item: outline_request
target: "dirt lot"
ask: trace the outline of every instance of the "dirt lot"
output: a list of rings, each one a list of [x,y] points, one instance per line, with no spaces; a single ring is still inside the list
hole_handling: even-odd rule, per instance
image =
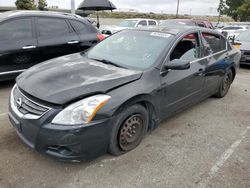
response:
[[[186,111],[162,123],[160,127],[148,135],[137,149],[125,155],[118,157],[114,157],[107,155],[99,158],[91,162],[71,163],[64,163],[40,154],[30,149],[22,143],[9,123],[7,115],[8,110],[7,106],[9,93],[14,82],[1,83],[0,92],[0,188],[38,188],[42,187],[51,188],[106,187],[141,187],[145,188],[152,187],[196,187],[200,188],[209,187],[217,187],[221,188],[230,187],[245,188],[250,187],[250,68],[245,68],[240,70],[227,96],[221,100],[210,98]]]

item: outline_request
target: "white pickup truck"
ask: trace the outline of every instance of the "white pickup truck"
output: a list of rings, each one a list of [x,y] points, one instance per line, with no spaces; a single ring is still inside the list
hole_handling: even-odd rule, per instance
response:
[[[138,18],[140,19],[126,19],[122,21],[117,25],[107,25],[101,26],[100,31],[103,34],[107,35],[111,35],[121,30],[131,28],[142,27],[147,26],[151,26],[158,25],[158,22],[156,20],[150,19],[142,19]]]

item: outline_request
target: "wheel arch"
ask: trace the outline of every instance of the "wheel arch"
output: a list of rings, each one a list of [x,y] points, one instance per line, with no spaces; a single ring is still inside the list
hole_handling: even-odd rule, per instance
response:
[[[116,115],[122,112],[124,109],[125,108],[135,104],[139,104],[143,106],[148,112],[149,118],[149,125],[148,129],[151,130],[158,126],[159,120],[159,113],[157,109],[151,100],[152,96],[147,94],[142,94],[133,97],[129,99],[120,105],[114,113],[113,115]]]
[[[233,65],[232,67],[231,65],[230,70],[232,70],[233,76],[233,80],[231,81],[234,81],[236,74],[236,69]]]

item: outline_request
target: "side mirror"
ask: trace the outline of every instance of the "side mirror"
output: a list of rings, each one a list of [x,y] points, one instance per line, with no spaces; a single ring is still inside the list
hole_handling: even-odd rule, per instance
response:
[[[169,69],[172,70],[186,70],[190,68],[190,61],[177,59],[175,59],[165,64],[164,67],[167,71]]]
[[[138,25],[136,26],[138,27],[142,27],[144,26],[140,24]]]

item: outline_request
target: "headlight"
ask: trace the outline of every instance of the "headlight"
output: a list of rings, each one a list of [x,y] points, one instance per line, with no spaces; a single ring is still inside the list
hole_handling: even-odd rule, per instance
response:
[[[74,103],[67,107],[63,110],[54,118],[52,122],[53,124],[72,125],[77,125],[85,123],[88,124],[94,117],[98,111],[111,97],[107,95],[103,95],[99,94],[101,95],[97,95],[90,97],[86,98],[78,102]]]

